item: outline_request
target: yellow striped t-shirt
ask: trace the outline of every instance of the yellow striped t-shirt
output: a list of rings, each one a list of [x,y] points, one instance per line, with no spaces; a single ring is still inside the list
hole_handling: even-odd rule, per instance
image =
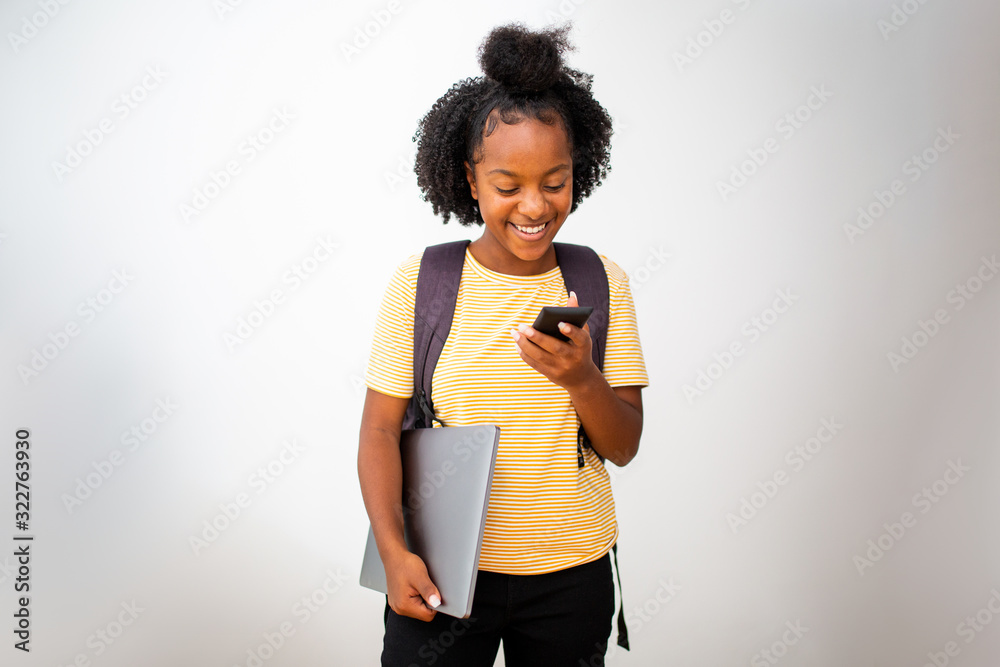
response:
[[[586,563],[604,556],[618,537],[609,473],[591,449],[585,448],[585,467],[578,468],[576,441],[580,422],[567,391],[528,365],[518,354],[510,330],[520,324],[531,325],[542,306],[566,306],[567,292],[559,266],[539,275],[519,276],[499,273],[482,266],[467,248],[452,326],[432,377],[432,398],[436,417],[449,426],[497,424],[501,430],[479,564],[481,570],[512,574],[540,574]],[[365,379],[367,387],[394,397],[409,398],[413,393],[412,347],[415,295],[422,250],[399,263],[389,283],[378,313]],[[603,374],[610,386],[649,386],[627,274],[606,256],[600,254],[609,282],[609,320]]]

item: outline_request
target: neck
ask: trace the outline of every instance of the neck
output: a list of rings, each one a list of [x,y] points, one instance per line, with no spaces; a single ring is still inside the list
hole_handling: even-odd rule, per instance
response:
[[[503,274],[521,276],[538,275],[554,269],[557,265],[554,247],[550,243],[540,252],[536,250],[537,257],[523,258],[511,252],[486,231],[481,237],[469,243],[469,250],[478,262],[489,270]]]

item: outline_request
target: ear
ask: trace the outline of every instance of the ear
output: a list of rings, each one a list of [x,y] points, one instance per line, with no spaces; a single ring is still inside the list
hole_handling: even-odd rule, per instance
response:
[[[472,197],[478,201],[478,196],[474,172],[472,168],[466,160],[464,164],[466,172],[466,177],[468,182],[470,186],[471,192]]]

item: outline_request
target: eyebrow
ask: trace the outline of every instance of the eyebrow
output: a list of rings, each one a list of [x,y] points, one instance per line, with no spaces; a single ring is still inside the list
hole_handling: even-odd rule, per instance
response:
[[[487,172],[487,176],[495,173],[499,173],[511,177],[517,177],[517,174],[508,170],[498,168]],[[560,164],[547,171],[543,176],[545,176],[564,169],[569,169],[571,165],[565,164]]]

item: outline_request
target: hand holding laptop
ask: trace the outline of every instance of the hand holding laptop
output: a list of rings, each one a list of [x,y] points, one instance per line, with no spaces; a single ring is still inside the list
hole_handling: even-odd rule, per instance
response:
[[[440,592],[430,579],[426,566],[420,557],[407,550],[402,550],[386,563],[387,593],[390,608],[399,615],[412,617],[426,622],[434,618],[436,614],[435,608],[441,604]]]

